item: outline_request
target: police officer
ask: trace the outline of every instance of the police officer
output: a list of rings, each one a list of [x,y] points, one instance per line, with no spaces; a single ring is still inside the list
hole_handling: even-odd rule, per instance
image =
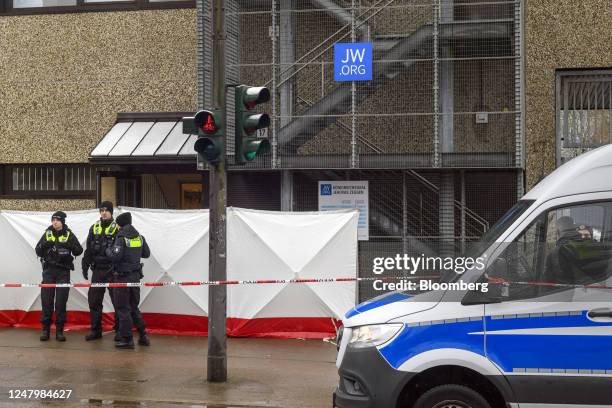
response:
[[[143,276],[142,269],[141,258],[149,258],[150,250],[145,240],[131,224],[133,219],[128,211],[118,216],[116,222],[119,226],[120,230],[116,236],[113,246],[106,250],[106,254],[116,266],[114,282],[121,283],[138,283]],[[140,287],[120,287],[114,289],[116,312],[119,322],[119,341],[114,345],[118,348],[133,349],[134,345],[132,334],[132,325],[136,326],[139,332],[139,344],[145,346],[150,345],[145,326],[138,307],[140,299]]]
[[[112,271],[113,266],[109,258],[106,257],[106,249],[112,246],[116,235],[118,231],[118,227],[116,223],[113,219],[113,204],[109,201],[105,201],[100,204],[100,219],[93,224],[89,230],[84,256],[82,260],[82,272],[85,279],[89,279],[88,272],[90,266],[92,270],[91,283],[106,283],[111,282],[113,276]],[[91,324],[91,331],[85,338],[88,342],[102,337],[103,300],[106,289],[105,287],[90,287],[88,291],[88,300],[90,312]],[[113,288],[108,288],[110,297],[114,308]],[[115,331],[117,331],[117,320],[115,315]]]
[[[70,271],[74,270],[73,259],[82,253],[83,249],[75,235],[65,224],[66,214],[60,210],[52,214],[52,225],[48,227],[35,247],[36,254],[40,257],[43,266],[42,283],[70,283]],[[49,341],[51,325],[55,299],[56,325],[56,341],[66,341],[63,331],[66,320],[66,306],[69,294],[69,288],[41,288],[42,318],[41,316],[42,328],[41,341]]]

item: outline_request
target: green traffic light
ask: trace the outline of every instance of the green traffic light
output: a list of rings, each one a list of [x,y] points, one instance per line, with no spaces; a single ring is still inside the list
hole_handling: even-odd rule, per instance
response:
[[[258,113],[254,110],[257,105],[269,101],[270,97],[270,91],[265,87],[253,87],[245,85],[240,85],[235,88],[235,163],[241,165],[253,160],[261,153],[267,153],[270,149],[270,142],[265,138],[257,138],[257,130],[270,127],[270,119],[268,114],[264,113]]]

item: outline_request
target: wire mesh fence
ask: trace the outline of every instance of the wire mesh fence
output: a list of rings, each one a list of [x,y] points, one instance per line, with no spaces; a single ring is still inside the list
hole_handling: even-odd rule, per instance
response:
[[[253,1],[228,0],[226,12],[227,24],[227,84],[267,85],[272,91],[272,99],[262,109],[271,114],[272,125],[266,136],[271,139],[273,150],[269,158],[249,166],[271,168],[340,168],[521,167],[521,13],[519,0],[262,0]],[[334,80],[334,44],[347,42],[370,42],[373,49],[373,80],[362,82],[338,82]],[[211,88],[211,54],[205,50],[202,63],[203,89]],[[210,1],[205,0],[203,21],[210,21]],[[203,91],[202,99],[210,98],[210,92]],[[210,24],[203,31],[211,37]]]
[[[359,241],[358,261],[360,277],[374,277],[372,266],[375,258],[398,255],[459,255],[516,202],[520,188],[516,169],[522,167],[521,72],[521,0],[228,0],[226,9],[227,27],[226,79],[230,103],[233,84],[264,85],[271,89],[271,100],[260,108],[271,115],[271,126],[266,135],[272,143],[272,152],[246,167],[291,170],[291,206],[282,208],[303,211],[318,210],[318,182],[326,180],[369,180],[369,241]],[[338,82],[334,74],[334,45],[352,42],[366,42],[372,45],[372,81]],[[211,53],[205,49],[200,73],[203,104],[210,103]],[[203,1],[202,18],[206,44],[211,44],[210,1]],[[359,301],[380,294],[369,281],[359,286]],[[228,108],[228,132],[232,131],[233,119]],[[227,144],[231,162],[231,141]]]
[[[471,244],[479,239],[517,200],[516,187],[516,174],[512,171],[454,171],[450,172],[401,170],[306,170],[295,172],[293,176],[293,211],[314,211],[318,209],[318,182],[324,180],[369,180],[369,240],[359,242],[358,259],[359,277],[374,277],[373,267],[375,258],[383,258],[406,254],[413,257],[446,255],[451,256],[460,255],[468,250]],[[441,192],[445,178],[444,174],[451,177],[452,187],[448,217],[444,220],[444,196]],[[375,289],[371,280],[359,284],[359,300],[362,301],[383,293]],[[445,241],[450,244],[451,250],[444,252]],[[445,236],[444,228],[450,226],[450,234]]]

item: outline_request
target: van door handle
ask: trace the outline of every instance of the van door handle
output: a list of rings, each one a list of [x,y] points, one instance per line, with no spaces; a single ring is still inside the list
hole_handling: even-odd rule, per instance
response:
[[[599,309],[595,309],[588,312],[588,317],[593,318],[612,318],[612,309],[608,308],[603,308]]]

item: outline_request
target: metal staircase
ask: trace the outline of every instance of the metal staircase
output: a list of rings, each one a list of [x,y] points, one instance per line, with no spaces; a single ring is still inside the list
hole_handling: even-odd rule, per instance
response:
[[[513,20],[471,20],[446,23],[439,23],[435,26],[430,23],[421,26],[408,36],[399,39],[387,38],[380,42],[376,42],[376,36],[372,39],[375,45],[375,59],[399,62],[380,64],[374,73],[373,80],[357,84],[356,104],[363,102],[373,90],[377,89],[386,81],[391,80],[404,70],[414,65],[416,61],[431,52],[434,34],[441,41],[472,40],[470,39],[489,40],[511,37]],[[288,154],[295,153],[300,146],[327,127],[337,122],[339,116],[347,114],[351,108],[352,92],[351,83],[343,83],[336,86],[318,101],[310,106],[291,122],[279,130],[277,136],[279,146]],[[344,27],[339,30],[284,71],[283,80],[276,85],[280,86],[292,79],[301,71],[331,50],[334,43],[346,39],[351,33],[340,34]],[[386,7],[380,5],[380,0],[370,13],[366,12],[359,16],[362,26]],[[391,4],[394,0],[386,0],[385,5]]]
[[[431,256],[437,255],[437,245],[439,238],[439,187],[434,183],[415,171],[411,170],[406,171],[405,181],[400,172],[387,170],[369,171],[365,179],[370,180],[370,204],[369,208],[370,234],[376,239],[387,239],[404,240],[407,249]],[[455,241],[472,241],[481,237],[489,228],[488,221],[470,209],[463,206],[459,200],[454,200],[454,207],[456,214],[460,214],[463,209],[465,215],[464,228],[464,236],[456,236]],[[331,170],[326,170],[321,176],[312,178],[313,183],[321,179],[334,180],[345,180],[344,174]],[[402,188],[398,189],[397,185],[405,182],[406,194],[402,194]]]

